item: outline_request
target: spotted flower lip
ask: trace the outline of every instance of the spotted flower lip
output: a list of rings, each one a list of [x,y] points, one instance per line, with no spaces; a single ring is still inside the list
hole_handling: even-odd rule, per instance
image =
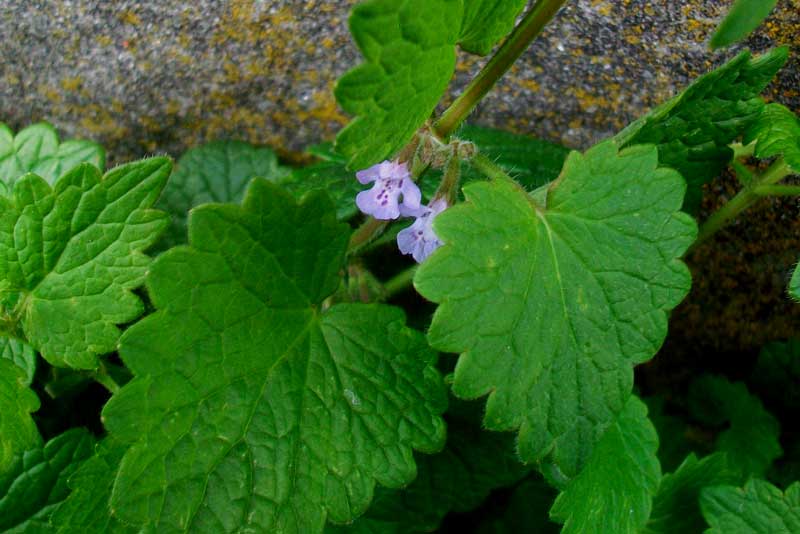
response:
[[[405,163],[387,160],[356,173],[356,177],[360,183],[366,184],[374,181],[374,186],[370,189],[359,193],[356,198],[356,204],[362,212],[381,220],[389,220],[396,219],[401,215],[401,211],[420,209],[421,193],[417,185],[412,181],[410,173]]]
[[[443,244],[433,230],[432,223],[436,216],[447,208],[447,202],[442,198],[433,200],[428,206],[422,206],[416,210],[403,209],[403,215],[416,217],[415,222],[410,226],[400,231],[397,235],[397,243],[400,250],[403,254],[410,254],[417,263],[421,263],[436,249]]]

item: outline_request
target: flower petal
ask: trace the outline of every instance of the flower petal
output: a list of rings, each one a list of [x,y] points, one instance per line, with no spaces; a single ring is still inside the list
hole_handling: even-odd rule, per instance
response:
[[[409,177],[401,180],[400,183],[400,189],[403,195],[402,206],[406,207],[413,210],[419,209],[421,204],[421,192],[418,186]]]
[[[379,178],[379,164],[371,166],[367,169],[356,172],[356,178],[360,183],[365,184],[373,182]]]
[[[420,263],[430,256],[434,251],[440,247],[442,243],[437,239],[432,240],[426,240],[420,248],[421,250],[420,255],[421,259],[414,258]]]
[[[390,193],[383,199],[379,199],[379,195],[384,191],[384,182],[379,180],[370,190],[359,192],[356,197],[356,203],[359,209],[364,213],[370,215],[379,220],[390,220],[397,219],[400,214],[397,201],[397,194]]]
[[[411,254],[418,241],[414,224],[398,232],[398,233],[396,238],[399,250],[404,254]]]

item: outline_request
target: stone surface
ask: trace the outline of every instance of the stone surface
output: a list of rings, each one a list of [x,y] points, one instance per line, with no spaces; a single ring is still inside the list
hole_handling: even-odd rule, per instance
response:
[[[272,145],[289,157],[308,144],[331,138],[346,119],[337,107],[330,91],[337,77],[360,60],[347,32],[346,19],[354,0],[325,1],[309,0],[155,0],[141,1],[119,0],[1,0],[0,7],[0,119],[17,128],[34,121],[49,120],[65,135],[95,139],[109,148],[111,161],[121,161],[156,151],[179,155],[185,148],[210,139],[235,137]],[[571,0],[519,63],[477,111],[474,121],[543,137],[582,149],[615,131],[736,51],[713,53],[706,48],[709,36],[730,4],[730,0]],[[780,0],[774,15],[750,40],[749,46],[758,51],[779,44],[791,44],[795,51],[789,67],[770,90],[770,96],[797,110],[800,106],[800,1]],[[486,60],[463,55],[453,86],[455,94]]]

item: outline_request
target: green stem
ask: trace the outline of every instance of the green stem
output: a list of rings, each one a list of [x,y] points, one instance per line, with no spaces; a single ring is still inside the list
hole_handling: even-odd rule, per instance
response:
[[[753,189],[755,193],[761,196],[800,196],[800,186],[786,185],[761,185]]]
[[[474,168],[486,176],[491,179],[511,179],[509,175],[499,166],[482,153],[478,152],[471,158],[470,162]]]
[[[369,217],[352,235],[348,247],[347,254],[351,255],[357,252],[379,235],[385,228],[388,222],[379,220]]]
[[[117,383],[107,372],[105,367],[101,366],[97,371],[93,373],[93,379],[107,389],[112,395],[118,393],[120,389],[120,387]]]
[[[782,157],[774,163],[761,175],[756,177],[751,187],[745,187],[727,203],[709,217],[701,226],[696,240],[690,249],[690,251],[706,240],[718,231],[728,225],[739,214],[750,207],[763,196],[756,191],[766,186],[770,186],[792,173]]]
[[[734,152],[734,159],[739,159],[741,158],[753,156],[756,146],[756,142],[753,142],[747,145],[744,145],[740,143],[736,143],[729,145]]]
[[[433,129],[440,138],[447,139],[458,127],[472,111],[475,107],[527,48],[567,0],[539,0],[534,7],[528,11],[522,20],[495,54],[466,88],[464,92],[455,100],[435,123]]]
[[[461,161],[455,148],[445,166],[442,180],[433,197],[434,199],[439,198],[444,198],[449,206],[456,204],[458,186],[461,178]]]
[[[393,225],[388,227],[387,231],[382,234],[359,249],[359,254],[363,256],[364,255],[372,252],[384,246],[391,244],[396,244],[396,239],[397,233],[403,228],[398,228],[398,225]]]
[[[412,286],[414,276],[418,266],[415,265],[402,271],[384,283],[385,297],[387,300],[401,292]]]
[[[757,186],[770,185],[775,184],[784,178],[794,173],[782,157],[774,162],[761,176],[757,181]]]

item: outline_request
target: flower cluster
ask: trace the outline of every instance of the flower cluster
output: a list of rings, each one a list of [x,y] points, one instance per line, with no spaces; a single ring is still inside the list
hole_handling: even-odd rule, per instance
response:
[[[374,182],[372,189],[360,192],[356,198],[356,204],[362,212],[380,220],[393,220],[403,216],[417,218],[412,225],[398,233],[397,238],[398,247],[403,254],[410,254],[419,264],[442,244],[432,229],[432,223],[436,215],[447,208],[447,202],[441,198],[435,199],[427,206],[421,204],[421,193],[418,187],[413,181],[405,163],[393,161],[385,161],[356,173],[356,178],[363,184]]]
[[[427,206],[422,206],[414,213],[408,214],[417,218],[412,225],[400,231],[397,235],[397,243],[400,250],[403,254],[411,254],[415,261],[420,263],[442,244],[434,232],[432,226],[433,219],[448,206],[444,199],[435,199]]]

